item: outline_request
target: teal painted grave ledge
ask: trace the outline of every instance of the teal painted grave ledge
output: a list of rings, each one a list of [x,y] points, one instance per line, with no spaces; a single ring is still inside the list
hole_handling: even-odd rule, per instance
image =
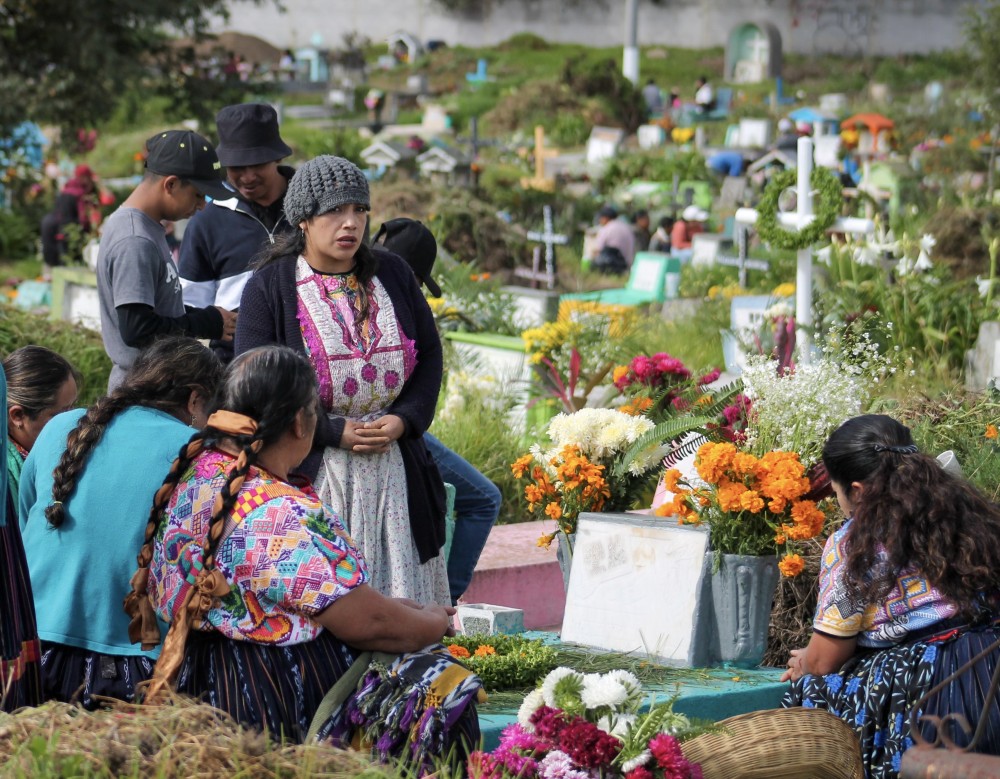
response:
[[[782,697],[789,687],[788,683],[779,682],[783,669],[768,668],[740,669],[722,667],[684,670],[685,680],[662,685],[643,685],[648,694],[646,706],[653,695],[659,702],[679,694],[673,709],[686,716],[715,721],[758,710],[778,708]],[[501,730],[517,721],[517,708],[494,708],[488,703],[479,707],[479,719],[484,749],[488,751],[498,747]],[[555,645],[559,643],[556,633],[529,632],[524,635],[531,638],[541,638]]]

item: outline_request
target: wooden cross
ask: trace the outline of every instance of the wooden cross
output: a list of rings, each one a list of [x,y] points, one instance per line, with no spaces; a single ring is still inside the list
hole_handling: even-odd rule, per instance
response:
[[[752,259],[748,258],[748,228],[740,224],[736,229],[736,242],[738,253],[737,257],[716,257],[715,262],[721,265],[739,268],[739,284],[742,289],[747,289],[747,271],[752,269],[767,272],[770,268],[770,264],[767,260]]]
[[[543,126],[537,125],[534,132],[535,140],[534,160],[535,172],[533,177],[522,179],[520,184],[524,187],[549,192],[554,191],[555,185],[554,178],[545,176],[545,159],[559,155],[558,149],[545,147],[545,134]]]
[[[545,249],[544,254],[545,270],[541,273],[541,246],[536,246],[533,250],[533,262],[531,270],[518,268],[513,272],[516,276],[531,280],[533,288],[537,282],[545,282],[547,289],[551,290],[555,287],[556,273],[554,246],[568,244],[568,236],[553,232],[552,207],[546,204],[543,208],[544,232],[529,231],[526,236],[528,240],[544,244]]]
[[[812,205],[811,174],[813,167],[813,153],[812,138],[802,137],[798,139],[797,156],[797,209],[795,213],[778,213],[778,223],[781,227],[800,230],[809,225],[815,217]],[[809,333],[812,323],[812,265],[813,247],[797,251],[796,306],[797,342],[802,345],[800,360],[804,363],[810,361]],[[874,231],[874,223],[869,219],[849,217],[837,219],[830,229],[839,232],[858,235],[871,235]],[[738,224],[751,226],[756,223],[758,215],[755,209],[743,208],[736,211],[735,220]]]

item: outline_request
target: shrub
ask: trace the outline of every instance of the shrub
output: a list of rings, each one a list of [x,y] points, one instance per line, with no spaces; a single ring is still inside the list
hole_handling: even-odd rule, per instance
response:
[[[12,306],[0,306],[0,355],[5,356],[16,349],[29,344],[41,345],[53,350],[64,357],[79,370],[82,377],[78,405],[87,406],[105,393],[112,365],[98,333],[66,322],[52,321],[46,317],[22,311]]]

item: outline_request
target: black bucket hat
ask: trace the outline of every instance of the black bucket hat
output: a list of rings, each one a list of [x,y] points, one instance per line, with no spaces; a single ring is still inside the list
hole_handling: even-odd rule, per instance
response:
[[[419,221],[407,218],[395,218],[382,224],[373,242],[378,243],[399,256],[409,264],[416,276],[434,297],[441,297],[442,293],[440,287],[430,276],[436,258],[437,250],[436,240],[428,228]]]
[[[248,103],[227,106],[221,109],[216,116],[216,124],[219,136],[219,144],[216,149],[220,163],[226,167],[238,167],[258,165],[282,159],[292,154],[291,148],[280,139],[277,112],[270,104]]]

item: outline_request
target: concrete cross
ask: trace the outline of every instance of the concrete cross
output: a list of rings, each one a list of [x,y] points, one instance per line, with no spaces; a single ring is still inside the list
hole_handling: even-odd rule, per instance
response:
[[[545,246],[544,258],[545,270],[541,272],[541,247],[535,247],[533,251],[533,265],[531,270],[519,268],[515,270],[515,275],[529,279],[534,282],[544,281],[548,289],[554,289],[556,274],[554,246],[567,244],[569,239],[566,235],[555,233],[553,229],[552,211],[551,206],[543,206],[544,232],[530,231],[525,235],[529,241],[541,243]]]
[[[559,155],[558,149],[545,148],[545,132],[542,126],[538,124],[535,128],[534,136],[535,140],[534,161],[535,171],[533,177],[522,179],[521,183],[523,187],[544,191],[553,191],[555,186],[554,179],[545,175],[545,159]]]
[[[812,194],[810,182],[813,165],[813,146],[811,137],[802,137],[798,140],[797,155],[797,209],[795,213],[779,212],[778,223],[782,228],[799,230],[808,226],[815,217],[812,205]],[[813,247],[808,247],[797,252],[796,303],[797,342],[801,345],[800,358],[803,363],[809,363],[810,355],[808,328],[812,325],[812,265]],[[871,235],[874,231],[874,223],[869,219],[849,217],[836,219],[830,230],[855,235]],[[758,216],[756,209],[743,208],[736,211],[735,219],[737,223],[752,226],[756,223]]]

